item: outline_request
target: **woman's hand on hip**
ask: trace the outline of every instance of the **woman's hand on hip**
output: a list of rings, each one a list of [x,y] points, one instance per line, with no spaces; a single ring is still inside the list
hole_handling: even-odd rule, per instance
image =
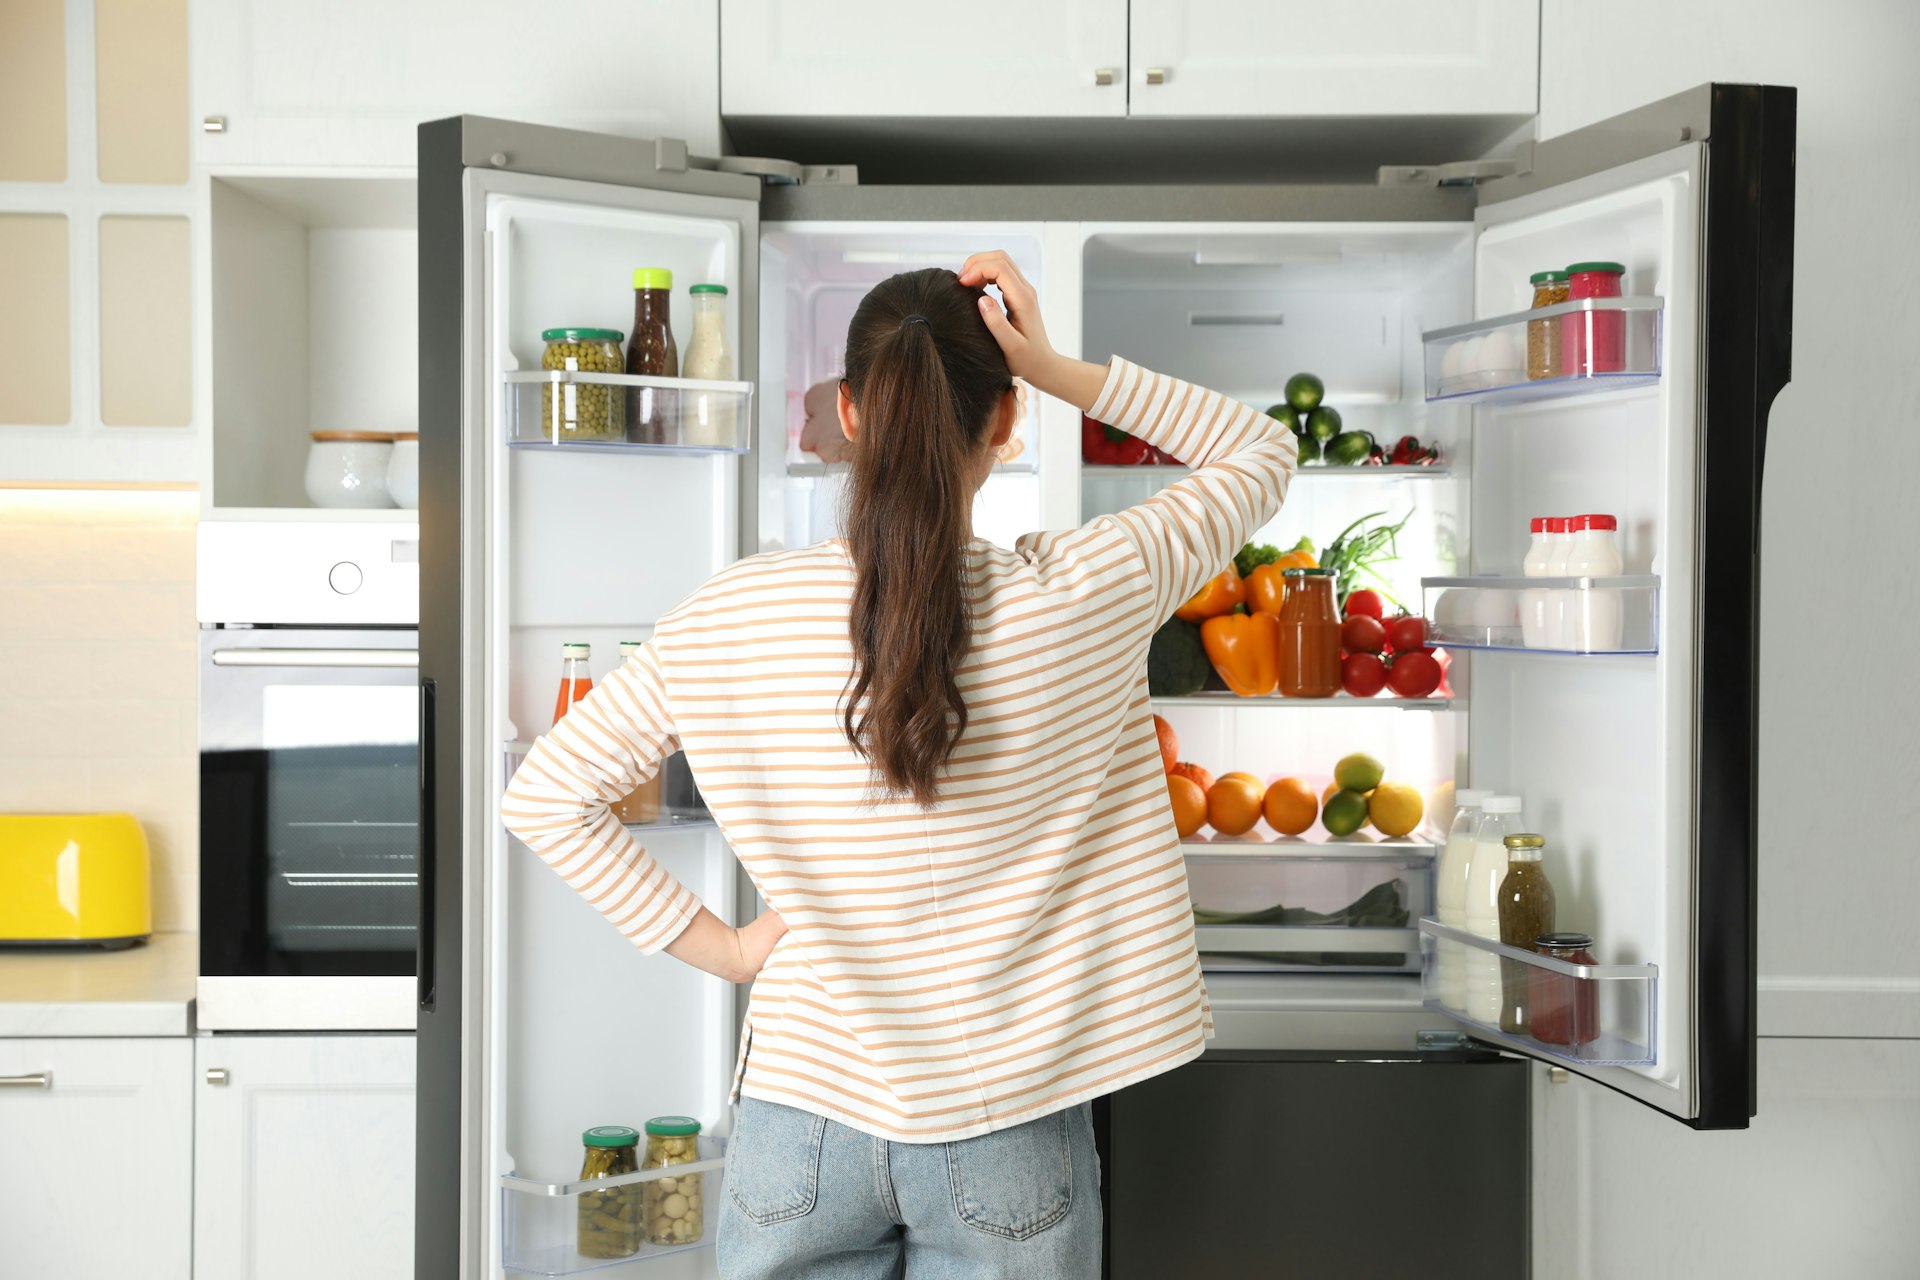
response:
[[[1003,249],[970,255],[958,273],[960,283],[971,288],[992,284],[999,289],[1005,310],[989,296],[982,296],[979,306],[983,320],[1001,348],[1010,372],[1046,393],[1088,411],[1104,384],[1106,373],[1103,367],[1061,356],[1052,347],[1045,332],[1036,291]]]
[[[725,924],[703,905],[687,926],[665,949],[666,953],[702,971],[735,983],[749,982],[759,973],[775,945],[787,930],[784,922],[774,910],[768,909],[747,925],[736,928]]]

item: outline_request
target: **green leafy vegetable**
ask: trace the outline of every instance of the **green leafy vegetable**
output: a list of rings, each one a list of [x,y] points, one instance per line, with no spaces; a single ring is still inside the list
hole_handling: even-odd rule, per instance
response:
[[[1393,524],[1370,525],[1387,514],[1383,511],[1371,513],[1356,520],[1328,545],[1321,559],[1321,566],[1334,570],[1336,593],[1342,609],[1349,595],[1364,586],[1376,589],[1398,608],[1406,607],[1393,593],[1389,582],[1375,567],[1397,561],[1397,535],[1411,519],[1412,510]]]
[[[1273,545],[1248,543],[1235,554],[1234,560],[1237,571],[1242,578],[1249,576],[1259,566],[1272,563],[1293,552],[1313,553],[1315,549],[1310,538],[1303,536],[1294,546],[1285,550]]]

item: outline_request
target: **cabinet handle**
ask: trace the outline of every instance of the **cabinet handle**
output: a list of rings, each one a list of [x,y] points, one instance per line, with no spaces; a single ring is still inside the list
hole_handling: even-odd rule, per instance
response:
[[[36,1073],[0,1077],[0,1088],[41,1089],[50,1089],[52,1085],[52,1074],[49,1070]]]
[[[210,1068],[205,1073],[206,1083],[211,1086],[226,1086],[229,1082],[229,1073],[227,1069],[217,1068]]]
[[[1116,81],[1116,69],[1109,67],[1101,67],[1094,70],[1094,83],[1100,87],[1107,87],[1113,85]]]
[[[1156,86],[1166,83],[1168,73],[1165,67],[1150,67],[1145,70],[1145,84]]]
[[[203,132],[210,134],[220,134],[225,132],[227,127],[227,119],[223,116],[214,115],[204,117],[202,123]]]

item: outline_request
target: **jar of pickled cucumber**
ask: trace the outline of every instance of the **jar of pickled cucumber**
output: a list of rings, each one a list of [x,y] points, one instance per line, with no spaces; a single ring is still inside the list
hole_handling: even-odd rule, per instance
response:
[[[639,1251],[643,1234],[644,1184],[635,1182],[580,1194],[578,1207],[577,1250],[583,1257],[605,1259],[628,1257]],[[582,1136],[585,1152],[580,1181],[610,1178],[637,1171],[638,1132],[629,1126],[601,1126],[585,1130]]]
[[[550,381],[542,384],[542,419],[537,436],[558,443],[580,440],[617,441],[625,439],[625,388],[606,384]],[[621,331],[593,328],[557,328],[543,331],[542,370],[619,374],[625,371]]]
[[[693,1244],[702,1238],[704,1218],[704,1174],[691,1173],[678,1177],[665,1177],[645,1182],[644,1217],[647,1241],[662,1246]],[[698,1161],[699,1121],[687,1116],[661,1116],[646,1121],[647,1147],[643,1168],[653,1169]]]

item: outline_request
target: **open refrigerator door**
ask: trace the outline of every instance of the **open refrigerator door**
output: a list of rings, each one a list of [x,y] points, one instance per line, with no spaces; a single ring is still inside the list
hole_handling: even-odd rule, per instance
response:
[[[422,967],[421,1064],[433,1081],[420,1095],[418,1254],[422,1274],[559,1275],[644,1265],[651,1276],[708,1276],[721,1177],[738,1019],[734,988],[689,967],[645,958],[501,823],[501,796],[528,743],[552,724],[564,644],[602,678],[669,608],[755,544],[750,455],[759,249],[758,179],[661,165],[653,144],[467,118],[422,127],[421,205],[422,332],[423,522],[423,673],[435,707],[427,801],[435,812],[429,936]],[[724,920],[750,895],[679,757],[620,816],[666,868]],[[702,379],[624,371],[619,347],[637,307],[633,285],[668,293],[683,357],[689,353],[688,285],[724,286],[720,331],[736,367]],[[684,1165],[649,1169],[649,1136],[583,1182],[583,1133],[666,1115],[692,1116],[700,1134],[670,1139]]]

